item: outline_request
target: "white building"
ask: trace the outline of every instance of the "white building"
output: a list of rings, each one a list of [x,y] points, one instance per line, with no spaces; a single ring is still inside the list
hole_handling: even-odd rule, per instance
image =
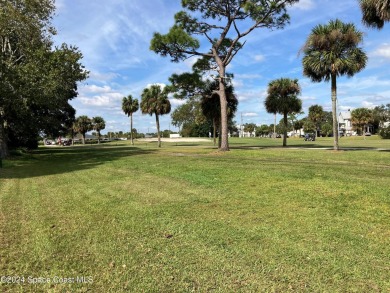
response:
[[[346,135],[353,135],[354,133],[351,120],[351,112],[349,109],[348,111],[339,113],[338,121],[339,125],[339,131],[345,134]]]

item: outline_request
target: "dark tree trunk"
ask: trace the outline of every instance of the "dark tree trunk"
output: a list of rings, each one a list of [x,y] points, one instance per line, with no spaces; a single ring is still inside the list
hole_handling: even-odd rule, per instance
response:
[[[283,135],[283,147],[286,147],[287,145],[287,128],[288,124],[287,113],[284,113],[283,122],[284,120],[284,127],[285,125],[283,132],[284,132]]]
[[[161,147],[161,143],[160,132],[160,127],[159,118],[157,113],[155,113],[156,119],[157,134],[158,138],[158,147]]]
[[[222,123],[220,122],[219,121],[218,128],[218,134],[219,132],[218,139],[218,147],[221,148],[222,142],[222,138],[220,134],[221,134]]]
[[[216,146],[216,120],[217,119],[213,118],[213,136],[214,146]]]
[[[85,144],[85,135],[87,134],[83,133],[82,134],[82,142],[84,146]]]
[[[130,114],[130,127],[131,141],[131,145],[134,145],[133,138],[133,123],[132,114]]]
[[[333,126],[334,146],[334,150],[339,150],[339,141],[338,137],[339,133],[338,134],[337,111],[337,85],[336,74],[332,74],[331,78],[332,96],[332,108],[333,122]]]
[[[9,156],[8,146],[7,141],[7,137],[4,128],[4,122],[2,118],[0,116],[0,160],[5,158]]]

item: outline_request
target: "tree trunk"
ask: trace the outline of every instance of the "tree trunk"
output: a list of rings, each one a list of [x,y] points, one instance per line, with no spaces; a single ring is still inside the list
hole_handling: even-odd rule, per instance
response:
[[[286,147],[287,145],[287,125],[288,127],[287,113],[284,113],[284,118],[283,116],[284,124],[285,128],[284,126],[283,140],[283,147]]]
[[[82,142],[84,146],[85,144],[85,133],[83,133],[82,136]]]
[[[221,140],[220,151],[229,151],[228,136],[228,130],[227,101],[225,87],[224,81],[225,75],[225,68],[224,66],[219,64],[219,94],[220,98],[221,114],[221,128],[219,134]]]
[[[218,147],[221,148],[222,142],[222,138],[220,134],[221,132],[222,124],[223,123],[219,122],[218,133],[219,133],[218,140]]]
[[[214,146],[216,146],[216,120],[217,119],[213,118],[213,136]]]
[[[5,158],[9,156],[9,154],[7,142],[7,137],[5,133],[4,127],[4,123],[2,118],[0,116],[0,160]]]
[[[100,139],[101,135],[99,130],[97,133],[98,133],[98,144],[100,144]]]
[[[132,114],[130,114],[130,127],[131,141],[131,145],[134,145],[133,138],[133,123]]]
[[[158,147],[161,147],[161,143],[160,132],[160,127],[159,118],[157,113],[155,113],[156,119],[157,134],[158,138]]]
[[[274,115],[274,127],[273,138],[276,139],[276,112]]]
[[[337,99],[337,87],[336,74],[332,73],[331,79],[332,95],[332,106],[333,122],[333,126],[334,146],[334,150],[339,150],[339,138],[337,118],[337,103],[336,105]]]

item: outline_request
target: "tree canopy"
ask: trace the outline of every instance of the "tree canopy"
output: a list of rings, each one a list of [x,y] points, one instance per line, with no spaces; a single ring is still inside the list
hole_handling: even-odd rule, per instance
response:
[[[64,135],[71,126],[74,120],[75,111],[69,103],[70,100],[77,96],[77,82],[86,79],[88,73],[81,64],[82,55],[78,48],[64,44],[58,47],[53,47],[52,37],[56,32],[51,23],[55,8],[53,0],[34,1],[18,0],[16,1],[0,1],[0,156],[5,157],[8,153],[8,146],[19,146],[36,147],[38,136],[42,134],[51,136]]]
[[[171,109],[171,105],[168,96],[169,91],[168,88],[163,88],[159,85],[155,84],[149,87],[144,89],[142,95],[140,106],[141,110],[143,114],[149,114],[150,116],[155,115],[156,121],[157,132],[158,140],[158,147],[161,147],[160,127],[159,118],[160,115],[164,115],[170,113]]]
[[[129,117],[130,117],[130,128],[131,138],[131,142],[132,146],[134,144],[133,131],[133,113],[137,112],[139,108],[139,104],[138,99],[134,99],[131,95],[126,96],[128,97],[123,97],[122,102],[122,109],[125,114]]]
[[[363,14],[362,19],[363,23],[369,27],[380,29],[384,28],[384,24],[390,20],[390,0],[359,0],[362,13]]]
[[[222,141],[220,150],[229,151],[228,140],[228,112],[225,88],[226,68],[246,43],[239,42],[256,29],[262,28],[271,29],[281,29],[290,21],[285,7],[298,2],[298,0],[265,0],[261,1],[255,0],[182,0],[182,10],[175,14],[175,22],[167,34],[155,33],[151,41],[150,49],[162,56],[169,56],[173,62],[178,62],[192,56],[203,56],[214,62],[214,70],[218,72],[220,107],[221,107],[221,128]],[[204,41],[209,44],[208,49],[200,44]]]
[[[303,74],[308,77],[314,82],[331,81],[331,92],[333,120],[333,133],[338,134],[337,115],[336,103],[337,101],[337,76],[344,75],[351,77],[362,70],[366,65],[368,58],[364,51],[359,46],[363,40],[363,33],[357,30],[353,23],[344,23],[337,19],[331,21],[325,25],[318,25],[314,27],[309,35],[303,48],[304,56],[302,61],[303,67]],[[338,135],[334,136],[334,149],[338,151]]]
[[[301,91],[297,78],[293,80],[288,78],[279,78],[281,79],[274,80],[269,83],[267,92],[267,96],[264,102],[265,107],[267,112],[275,114],[278,113],[283,115],[284,129],[283,146],[287,146],[287,140],[288,114],[293,113],[299,113],[302,109],[302,101],[297,97],[300,95]]]

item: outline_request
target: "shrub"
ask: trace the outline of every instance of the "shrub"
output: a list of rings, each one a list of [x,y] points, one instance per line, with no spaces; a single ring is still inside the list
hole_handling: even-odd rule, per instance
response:
[[[380,129],[379,134],[382,139],[390,139],[390,124],[388,127]]]

